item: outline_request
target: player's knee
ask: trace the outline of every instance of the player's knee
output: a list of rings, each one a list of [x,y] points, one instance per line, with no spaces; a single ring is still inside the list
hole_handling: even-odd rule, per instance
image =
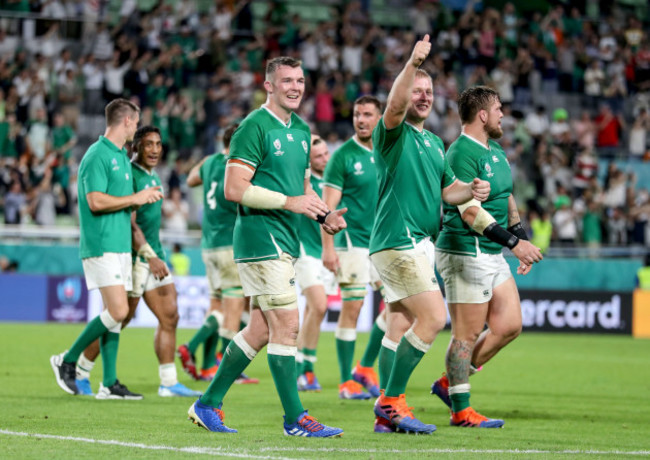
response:
[[[297,296],[295,292],[287,292],[280,294],[258,295],[256,299],[259,305],[262,310],[287,309],[295,309],[298,307],[297,302]]]
[[[159,319],[160,324],[162,328],[170,330],[175,330],[178,324],[180,316],[176,308],[167,312]]]
[[[367,293],[366,286],[361,284],[350,284],[341,286],[341,297],[343,302],[363,301]]]

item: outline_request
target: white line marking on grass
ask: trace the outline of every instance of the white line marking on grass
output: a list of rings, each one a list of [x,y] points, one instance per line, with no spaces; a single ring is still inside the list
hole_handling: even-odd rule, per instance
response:
[[[65,441],[72,441],[86,443],[108,445],[149,450],[154,450],[169,451],[193,454],[197,454],[217,456],[227,456],[252,459],[293,460],[285,457],[278,457],[250,454],[243,451],[239,452],[218,447],[217,448],[199,447],[175,447],[160,445],[150,445],[146,444],[125,442],[114,440],[101,440],[88,438],[53,435],[45,434],[18,432],[0,429],[0,433],[11,436],[32,437]]]
[[[650,455],[650,450],[628,451],[614,450],[610,451],[594,450],[553,450],[521,449],[471,449],[467,448],[449,449],[363,449],[327,447],[323,448],[296,447],[291,448],[273,447],[262,447],[253,450],[260,452],[271,452],[338,453],[356,453],[369,454],[380,453],[403,454],[443,454],[452,453],[501,454],[516,454],[529,455],[533,454],[556,455],[609,455],[646,456]],[[248,453],[245,449],[229,449],[218,447],[214,448],[206,447],[177,447],[124,442],[115,440],[101,440],[86,438],[22,432],[16,432],[8,430],[0,429],[0,434],[12,436],[29,437],[79,442],[95,444],[110,445],[148,450],[157,450],[178,452],[203,455],[224,455],[242,458],[258,459],[291,460],[291,458],[283,457],[273,457]]]

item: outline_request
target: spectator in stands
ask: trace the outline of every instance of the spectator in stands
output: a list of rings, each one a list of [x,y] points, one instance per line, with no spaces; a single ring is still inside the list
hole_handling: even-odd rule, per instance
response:
[[[526,116],[525,125],[529,135],[533,138],[536,143],[546,136],[549,128],[549,120],[546,112],[546,108],[542,105],[539,105],[533,113],[532,111]]]
[[[641,108],[635,118],[629,133],[628,144],[628,148],[630,155],[637,157],[643,156],[648,149],[647,139],[647,134],[650,129],[650,117],[646,108]]]
[[[552,220],[555,237],[557,242],[563,245],[571,245],[575,244],[578,235],[578,231],[575,213],[571,206],[571,200],[568,195],[564,193],[563,188],[558,187],[558,194],[554,202],[555,210]]]
[[[602,243],[602,205],[593,198],[588,190],[585,191],[586,199],[586,209],[582,216],[582,240],[589,248],[599,248]]]
[[[572,130],[579,147],[588,150],[592,150],[595,148],[596,128],[588,110],[583,110],[579,119],[575,120],[572,120]]]
[[[23,217],[27,211],[27,206],[28,202],[21,183],[19,180],[14,180],[10,186],[8,193],[4,196],[3,201],[5,224],[18,224],[22,223]]]
[[[35,113],[34,119],[30,121],[27,133],[27,140],[28,146],[32,154],[40,161],[44,160],[46,155],[49,151],[50,145],[50,129],[47,122],[47,114],[44,108],[38,108]]]
[[[585,97],[584,106],[591,110],[595,110],[598,106],[599,101],[603,94],[603,86],[605,82],[605,74],[602,69],[600,61],[593,59],[584,74],[584,91]]]
[[[553,225],[551,221],[550,215],[547,211],[542,209],[540,214],[532,208],[529,213],[529,219],[531,230],[532,230],[531,243],[540,249],[543,255],[550,246],[553,233]]]
[[[608,239],[608,244],[613,245],[626,245],[628,242],[628,235],[627,220],[625,210],[621,207],[615,207],[610,210],[608,218],[606,220],[606,224]]]
[[[188,203],[183,199],[180,188],[172,188],[169,192],[168,198],[163,202],[162,211],[164,219],[164,228],[180,234],[186,232],[188,227],[189,207]]]
[[[620,133],[625,127],[625,123],[620,113],[614,114],[610,106],[606,104],[602,104],[598,115],[594,120],[597,131],[597,144],[599,156],[610,157],[616,156],[620,143]]]

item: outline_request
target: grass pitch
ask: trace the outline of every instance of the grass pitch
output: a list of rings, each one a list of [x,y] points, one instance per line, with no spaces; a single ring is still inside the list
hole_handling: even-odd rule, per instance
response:
[[[346,429],[343,438],[323,440],[285,437],[282,433],[282,410],[268,368],[264,350],[245,372],[260,379],[260,385],[234,385],[224,403],[227,425],[240,431],[234,435],[210,433],[188,422],[186,413],[192,399],[157,397],[157,364],[153,350],[153,330],[130,328],[122,333],[117,376],[133,390],[145,394],[144,401],[98,401],[93,398],[66,395],[55,383],[48,356],[65,350],[83,328],[78,325],[0,323],[2,346],[0,374],[0,458],[82,458],[201,458],[212,456],[235,458],[430,458],[612,458],[650,456],[650,341],[617,336],[525,333],[471,379],[473,407],[488,416],[507,420],[505,428],[496,430],[448,427],[448,410],[436,397],[429,395],[430,384],[443,372],[443,356],[450,336],[443,332],[414,374],[407,389],[407,401],[414,406],[414,414],[424,422],[437,424],[438,430],[433,435],[373,434],[372,401],[342,401],[337,398],[338,371],[333,334],[322,334],[316,368],[324,392],[302,394],[303,405],[322,422]],[[193,382],[179,369],[179,380],[194,389],[205,390],[206,382]],[[99,361],[91,377],[94,391],[102,375]],[[194,331],[179,330],[178,343],[188,340]],[[368,336],[360,334],[356,356],[360,356]]]

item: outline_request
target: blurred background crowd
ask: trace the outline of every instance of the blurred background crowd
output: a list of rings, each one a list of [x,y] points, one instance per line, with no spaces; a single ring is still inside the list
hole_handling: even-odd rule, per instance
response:
[[[185,175],[197,160],[222,148],[221,135],[226,126],[264,103],[263,72],[266,58],[288,54],[302,59],[308,86],[299,112],[327,142],[331,152],[352,134],[351,105],[359,95],[374,94],[384,101],[416,38],[430,33],[434,48],[425,66],[434,78],[435,107],[426,125],[448,145],[461,133],[455,100],[464,87],[481,83],[498,89],[504,106],[502,143],[512,166],[517,201],[539,247],[581,246],[586,248],[650,246],[650,35],[650,8],[645,0],[526,1],[522,2],[455,0],[236,0],[0,0],[0,202],[5,224],[76,226],[76,168],[85,150],[104,130],[103,107],[115,97],[129,97],[142,107],[142,123],[160,127],[166,156],[160,169],[167,197],[163,208],[165,228],[181,233],[200,223],[200,196],[185,187]]]

